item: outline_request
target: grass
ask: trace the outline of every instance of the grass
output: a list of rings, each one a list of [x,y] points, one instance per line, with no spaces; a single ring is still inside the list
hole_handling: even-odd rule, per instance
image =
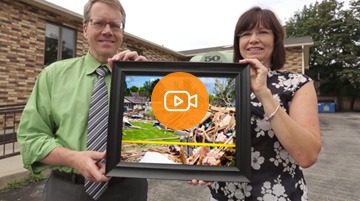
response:
[[[153,127],[153,123],[137,122],[131,122],[133,126],[137,126],[141,128],[140,129],[132,128],[124,128],[123,131],[123,140],[169,140],[173,140],[179,137],[178,135],[171,131],[161,130],[157,128]]]
[[[139,128],[123,128],[123,140],[147,141],[179,141],[179,136],[172,131],[168,131],[154,127],[152,123],[140,122],[135,121],[131,124]],[[168,145],[154,144],[150,144],[144,143],[146,144],[138,143],[140,144],[135,144],[129,143],[131,144],[122,144],[122,156],[128,161],[133,162],[138,160],[140,155],[143,155],[147,150],[152,149],[162,150],[163,148],[168,149]]]
[[[29,176],[18,181],[11,182],[7,184],[7,187],[1,190],[0,191],[1,193],[16,189],[21,188],[35,182],[41,181],[48,178],[46,176],[42,174],[37,175],[31,174]]]

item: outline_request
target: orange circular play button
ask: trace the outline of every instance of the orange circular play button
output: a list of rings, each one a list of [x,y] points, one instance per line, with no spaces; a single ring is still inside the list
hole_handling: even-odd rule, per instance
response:
[[[153,111],[155,116],[161,123],[170,128],[176,130],[182,130],[191,128],[200,123],[208,110],[209,100],[207,89],[200,79],[191,74],[183,72],[175,72],[165,76],[157,83],[152,92],[151,101]]]

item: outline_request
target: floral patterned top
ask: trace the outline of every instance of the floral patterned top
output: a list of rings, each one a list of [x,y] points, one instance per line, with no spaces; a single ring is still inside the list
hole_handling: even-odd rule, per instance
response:
[[[276,201],[299,201],[308,200],[307,193],[307,189],[302,170],[300,167],[283,147],[280,143],[271,127],[270,123],[264,120],[264,111],[261,104],[252,92],[251,97],[251,109],[252,113],[251,118],[251,159],[251,174],[250,183],[220,182],[214,182],[209,188],[214,199],[220,201]],[[275,71],[273,70],[268,72],[268,86],[272,93],[274,98],[279,101],[282,108],[288,113],[289,111],[289,103],[292,99],[296,91],[311,80],[308,76],[296,73]]]

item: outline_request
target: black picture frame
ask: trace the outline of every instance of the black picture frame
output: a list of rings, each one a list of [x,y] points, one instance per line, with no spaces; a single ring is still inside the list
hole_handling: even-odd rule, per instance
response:
[[[231,63],[193,62],[158,62],[148,61],[144,62],[124,61],[118,61],[113,63],[112,71],[111,92],[109,110],[109,122],[107,146],[106,169],[106,175],[112,177],[146,178],[151,179],[163,179],[186,180],[196,179],[207,181],[222,181],[249,182],[251,165],[250,109],[250,79],[249,67],[243,64]],[[124,86],[126,82],[126,76],[163,76],[175,72],[186,72],[194,75],[198,77],[234,77],[236,84],[235,106],[236,112],[236,124],[235,128],[236,134],[236,142],[235,166],[228,167],[222,166],[207,166],[174,164],[142,163],[121,162],[122,130],[123,120],[123,112],[125,91]]]

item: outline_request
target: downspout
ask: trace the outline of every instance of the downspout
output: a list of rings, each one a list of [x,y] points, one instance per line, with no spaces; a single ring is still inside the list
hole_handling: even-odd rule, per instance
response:
[[[304,48],[305,48],[303,44],[302,47],[302,74],[305,74],[305,57]]]

